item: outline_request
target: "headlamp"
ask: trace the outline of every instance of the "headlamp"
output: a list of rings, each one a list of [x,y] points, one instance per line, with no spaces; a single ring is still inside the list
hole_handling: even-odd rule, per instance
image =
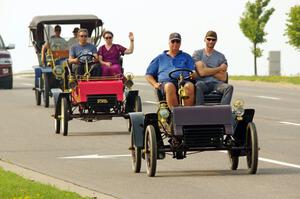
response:
[[[241,121],[243,114],[244,116],[244,101],[240,99],[238,99],[234,101],[233,106],[233,110],[235,114],[236,115],[238,120],[240,119]]]

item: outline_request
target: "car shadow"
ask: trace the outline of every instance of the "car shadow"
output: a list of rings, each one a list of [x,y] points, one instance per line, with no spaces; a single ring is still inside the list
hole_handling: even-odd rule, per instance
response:
[[[117,132],[72,132],[68,133],[68,136],[108,136],[123,135],[129,135],[129,132],[127,131],[119,131]]]
[[[187,177],[192,176],[190,177],[201,176],[245,176],[245,175],[249,176],[253,176],[260,175],[258,176],[271,175],[292,175],[299,174],[300,176],[300,170],[295,168],[260,168],[262,169],[258,169],[257,173],[255,175],[249,174],[247,173],[247,169],[239,169],[234,171],[230,170],[188,170],[190,171],[185,170],[163,171],[159,171],[156,173],[156,177]]]

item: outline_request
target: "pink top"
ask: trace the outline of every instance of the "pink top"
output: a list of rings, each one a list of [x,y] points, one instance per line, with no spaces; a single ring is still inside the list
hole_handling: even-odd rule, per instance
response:
[[[109,50],[106,49],[105,45],[102,45],[99,49],[97,53],[102,56],[103,61],[107,62],[111,62],[113,64],[120,64],[119,61],[121,55],[124,55],[126,48],[118,44],[113,44]]]

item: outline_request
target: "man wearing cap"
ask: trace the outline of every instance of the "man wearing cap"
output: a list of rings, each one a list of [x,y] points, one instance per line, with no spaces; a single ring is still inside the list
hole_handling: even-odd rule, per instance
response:
[[[50,37],[49,41],[48,41],[43,45],[41,53],[41,60],[44,61],[44,58],[46,50],[50,48],[53,51],[62,50],[66,50],[68,49],[68,45],[65,39],[60,36],[61,32],[61,27],[58,25],[56,25],[54,29],[54,35]]]
[[[74,36],[68,40],[68,43],[69,49],[75,44],[77,44],[79,42],[78,37],[78,32],[79,28],[77,27],[75,27],[73,31],[73,34]]]
[[[206,44],[205,48],[197,50],[193,53],[193,58],[195,62],[196,67],[196,71],[199,77],[195,85],[196,87],[196,105],[204,105],[204,93],[208,93],[214,90],[216,90],[223,94],[223,96],[221,100],[221,104],[230,104],[232,96],[233,90],[233,86],[226,83],[227,77],[227,67],[228,67],[226,58],[223,54],[215,50],[214,47],[217,41],[217,32],[209,30],[206,34],[204,40]]]
[[[181,42],[181,37],[179,33],[171,33],[169,37],[169,50],[165,50],[164,52],[153,59],[147,69],[146,74],[146,80],[156,89],[160,89],[165,95],[168,106],[172,111],[172,108],[178,106],[177,87],[176,89],[177,83],[175,80],[170,79],[169,73],[175,69],[182,68],[186,69],[195,70],[194,63],[192,57],[188,54],[180,50]],[[187,81],[184,86],[184,88],[189,98],[184,101],[184,104],[188,106],[194,105],[194,87],[193,83]]]

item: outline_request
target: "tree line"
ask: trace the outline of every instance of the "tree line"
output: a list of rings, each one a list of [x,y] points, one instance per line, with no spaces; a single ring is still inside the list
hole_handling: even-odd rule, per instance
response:
[[[240,18],[239,26],[244,35],[249,39],[253,46],[251,50],[254,57],[254,75],[257,76],[257,58],[262,57],[263,50],[257,46],[267,41],[266,38],[267,33],[264,29],[272,14],[274,13],[275,9],[271,8],[267,9],[268,3],[269,5],[270,0],[255,0],[255,2],[250,2],[250,1],[246,3],[245,10]],[[288,42],[292,46],[299,50],[300,50],[300,5],[296,5],[291,7],[289,13],[287,13],[288,17],[285,31],[284,35],[288,36]]]

